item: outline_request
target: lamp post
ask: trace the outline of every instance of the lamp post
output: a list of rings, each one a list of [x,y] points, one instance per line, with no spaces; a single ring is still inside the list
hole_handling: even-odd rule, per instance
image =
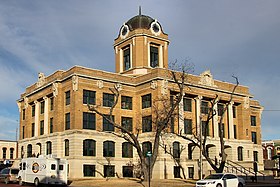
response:
[[[150,187],[150,178],[151,180],[150,171],[150,160],[152,155],[151,151],[148,151],[146,155],[148,158],[148,165],[149,163],[148,168],[148,176],[149,174],[148,183],[148,187]]]

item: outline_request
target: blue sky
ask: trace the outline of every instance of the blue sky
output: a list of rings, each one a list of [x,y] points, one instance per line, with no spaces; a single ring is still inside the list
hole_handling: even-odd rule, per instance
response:
[[[254,99],[258,100],[265,109],[262,116],[262,139],[279,139],[280,125],[278,124],[280,113],[280,76],[279,72],[280,66],[280,0],[232,0],[225,1],[217,0],[134,0],[124,0],[120,1],[112,0],[85,0],[81,1],[75,0],[45,0],[1,0],[0,5],[0,101],[0,139],[15,140],[19,116],[16,100],[20,98],[20,94],[24,92],[26,87],[37,81],[38,71],[48,75],[59,69],[66,70],[75,65],[79,65],[91,68],[114,72],[115,68],[114,59],[113,43],[118,34],[121,25],[132,17],[138,14],[138,6],[142,5],[142,14],[148,15],[158,20],[161,24],[165,33],[169,34],[170,43],[169,48],[169,60],[173,62],[176,58],[179,62],[189,57],[194,65],[194,74],[198,75],[209,68],[215,79],[229,82],[233,82],[232,75],[237,76],[241,84],[249,87]]]

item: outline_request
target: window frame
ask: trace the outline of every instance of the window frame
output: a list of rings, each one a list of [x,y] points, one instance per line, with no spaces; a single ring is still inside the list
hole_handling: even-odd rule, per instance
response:
[[[71,117],[70,112],[69,112],[65,114],[65,130],[69,130],[71,127]]]
[[[92,139],[84,139],[83,142],[83,156],[96,156],[96,141]]]
[[[83,129],[94,130],[96,130],[96,114],[94,113],[87,112],[83,112]]]
[[[151,93],[141,96],[142,100],[142,109],[149,108],[151,107],[152,103],[152,94]]]
[[[96,104],[96,91],[88,90],[84,89],[83,92],[83,104],[87,104],[94,105]]]
[[[66,107],[68,105],[70,105],[71,101],[71,94],[70,90],[69,90],[65,92],[65,103]]]
[[[115,97],[114,94],[107,93],[103,93],[103,107],[112,107],[115,101]]]
[[[121,96],[121,109],[132,110],[132,105],[133,107],[132,102],[132,97],[128,96]]]
[[[115,142],[111,141],[107,140],[109,141],[104,141],[103,144],[103,157],[115,157]]]
[[[150,115],[148,116],[146,116],[142,117],[142,133],[148,132],[152,132],[153,127],[152,120],[152,116]]]

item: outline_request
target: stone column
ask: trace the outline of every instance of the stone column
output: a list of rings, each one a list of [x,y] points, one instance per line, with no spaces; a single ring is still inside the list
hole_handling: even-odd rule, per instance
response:
[[[216,102],[213,107],[213,108],[216,113],[217,114],[213,116],[213,123],[214,133],[213,137],[219,137],[219,123],[218,108],[218,102]]]
[[[199,135],[200,130],[201,126],[200,128],[201,124],[200,126],[201,122],[201,104],[202,96],[199,96],[195,98],[196,108],[196,125],[197,135]]]
[[[229,136],[228,138],[230,139],[234,139],[234,129],[233,125],[234,127],[233,120],[233,103],[235,102],[230,102],[228,106],[228,124],[229,130],[228,128],[229,132]]]
[[[147,48],[148,62],[147,67],[150,67],[150,42],[146,43],[148,44],[147,47]]]
[[[42,98],[44,99],[44,104],[45,102],[44,109],[44,134],[48,134],[49,133],[48,131],[49,127],[48,129],[49,124],[48,126],[49,122],[48,114],[49,110],[49,98],[47,97]]]
[[[130,44],[130,70],[132,67],[133,62],[132,64],[133,58],[133,53],[132,55],[133,51],[133,46],[134,45]]]
[[[119,58],[119,64],[120,72],[123,72],[123,49],[120,49]]]
[[[159,47],[159,60],[158,58],[159,62],[159,67],[162,68],[163,68],[163,47],[161,44]]]
[[[34,136],[37,137],[39,133],[38,134],[39,130],[39,120],[40,110],[39,112],[40,108],[40,101],[39,103],[36,99],[36,101],[34,101],[35,105],[35,126],[34,131],[35,129]]]

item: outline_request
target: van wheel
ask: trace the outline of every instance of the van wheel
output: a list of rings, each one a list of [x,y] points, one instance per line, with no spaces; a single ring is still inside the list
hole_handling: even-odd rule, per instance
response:
[[[9,182],[8,178],[5,178],[4,182],[6,183],[4,184],[8,184]]]
[[[39,185],[39,179],[37,178],[35,178],[34,183],[35,186],[38,187]]]
[[[239,182],[238,187],[243,187],[243,185],[244,184],[240,183]]]
[[[20,177],[19,179],[19,185],[22,186],[24,185],[24,183]]]
[[[215,187],[222,187],[222,185],[221,184],[217,184],[217,186]]]

